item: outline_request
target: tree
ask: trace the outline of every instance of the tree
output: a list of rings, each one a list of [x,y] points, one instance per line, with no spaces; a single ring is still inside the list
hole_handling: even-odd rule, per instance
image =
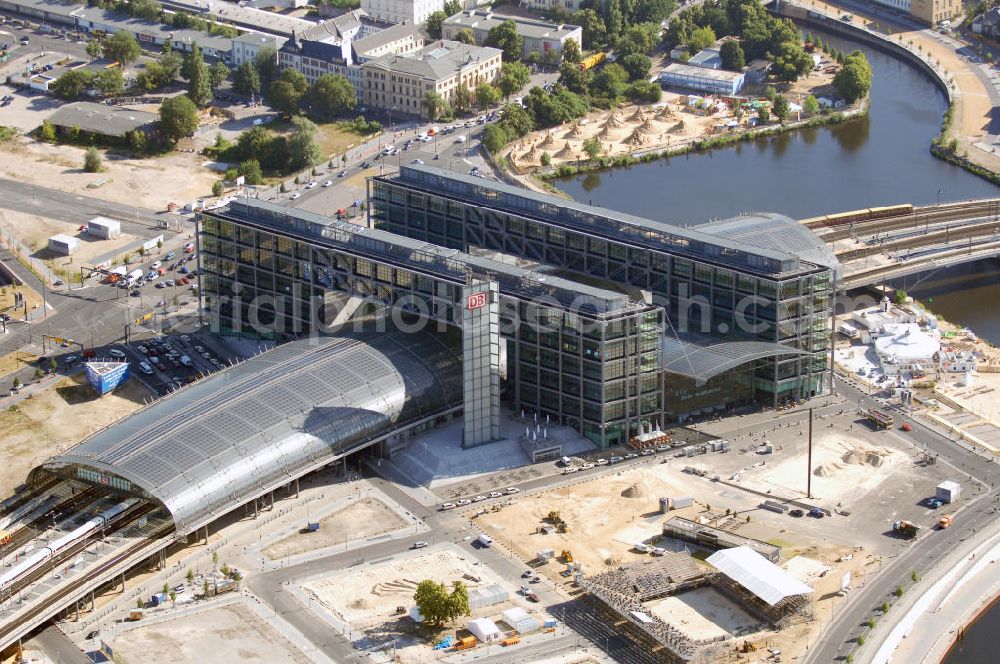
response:
[[[448,16],[452,16],[462,11],[462,4],[457,0],[447,0],[444,4],[444,11]]]
[[[634,53],[623,57],[620,61],[621,66],[626,70],[630,81],[645,80],[649,75],[650,70],[652,66],[652,60],[647,56],[640,53]]]
[[[293,128],[293,132],[287,139],[289,169],[296,170],[314,165],[321,160],[320,147],[316,139],[318,132],[318,126],[308,119],[300,116],[294,116],[291,121]]]
[[[308,88],[304,75],[293,69],[284,69],[279,79],[272,82],[269,88],[268,97],[273,106],[287,115],[292,116],[298,113],[301,100]]]
[[[758,120],[760,124],[766,124],[770,119],[770,112],[767,107],[762,107],[758,109]]]
[[[440,94],[433,90],[428,90],[425,95],[422,101],[422,105],[426,113],[426,117],[432,122],[437,120],[443,109],[445,101]]]
[[[603,97],[613,101],[623,96],[628,78],[628,74],[624,67],[616,63],[612,63],[603,67],[594,77],[590,87],[591,93],[595,96]]]
[[[100,155],[95,147],[92,146],[87,148],[84,159],[84,171],[88,173],[95,173],[100,171],[102,166],[102,161]]]
[[[813,60],[797,40],[780,43],[772,59],[773,64],[771,71],[779,80],[794,81],[811,70],[813,66]]]
[[[452,104],[453,108],[457,114],[462,115],[469,113],[472,109],[475,99],[471,90],[462,81],[455,89],[452,98]]]
[[[476,99],[476,103],[480,110],[485,110],[491,107],[499,101],[501,97],[500,91],[492,85],[484,81],[477,86],[475,94]]]
[[[594,77],[593,72],[581,70],[578,66],[571,63],[564,63],[560,69],[559,83],[572,92],[576,94],[587,94]]]
[[[745,55],[739,41],[735,40],[727,40],[721,45],[720,54],[723,68],[732,71],[741,71],[746,65]]]
[[[519,91],[530,81],[530,71],[528,67],[522,63],[518,62],[506,62],[501,65],[500,73],[497,80],[497,85],[504,97],[507,98]]]
[[[18,390],[21,385],[21,382],[19,378],[15,376],[12,382],[12,386],[14,390]]]
[[[438,10],[428,15],[425,26],[425,29],[428,35],[433,39],[441,39],[442,35],[442,22],[448,18],[448,16],[444,11]]]
[[[833,82],[839,94],[847,103],[852,103],[868,94],[871,86],[872,74],[870,66],[865,55],[860,51],[855,51],[846,57],[844,66],[835,76]]]
[[[625,93],[634,103],[655,103],[660,101],[662,97],[663,91],[661,87],[658,83],[646,80],[638,80],[627,87]]]
[[[90,39],[86,45],[86,53],[92,59],[90,60],[98,59],[104,55],[104,47],[102,43],[95,39]]]
[[[634,20],[641,22],[650,22],[658,24],[669,16],[673,12],[676,7],[675,0],[643,0],[640,2],[636,3],[635,12],[633,16]]]
[[[237,140],[235,152],[237,159],[241,160],[255,159],[259,159],[267,153],[269,144],[273,139],[269,130],[263,126],[254,126],[240,134]]]
[[[172,603],[172,607],[176,605],[176,598],[177,596],[175,591],[171,590],[168,593],[169,598]]]
[[[705,26],[696,29],[691,32],[686,45],[692,54],[702,50],[711,45],[716,41],[716,35],[713,29],[709,26]]]
[[[576,40],[570,39],[564,45],[562,51],[562,61],[576,64],[580,62],[582,58],[582,55],[580,47]]]
[[[234,75],[234,88],[238,93],[249,96],[252,95],[259,95],[261,90],[261,83],[260,76],[254,64],[248,61],[239,66]]]
[[[71,100],[80,98],[91,85],[93,81],[94,75],[92,71],[84,69],[75,69],[67,72],[51,83],[50,90],[57,96],[61,98]]]
[[[802,105],[804,113],[808,116],[812,116],[818,114],[820,111],[820,106],[816,96],[810,95],[805,98]]]
[[[202,585],[202,589],[203,595],[207,597],[208,596],[209,588],[209,584],[207,580],[204,580]]]
[[[518,137],[522,137],[530,133],[534,128],[534,120],[526,109],[519,105],[511,103],[504,107],[501,113],[500,123],[511,136]]]
[[[92,80],[92,85],[104,96],[121,93],[125,87],[124,75],[120,67],[119,68],[103,69],[96,73]]]
[[[229,76],[231,71],[227,65],[221,61],[218,61],[211,66],[209,70],[209,80],[212,91],[217,90],[220,86]]]
[[[49,363],[50,372],[55,372],[57,368],[57,362],[54,358],[50,358]]]
[[[259,74],[260,81],[262,86],[266,86],[277,77],[278,72],[277,51],[273,46],[264,46],[257,54],[254,59],[254,64]]]
[[[208,67],[205,63],[200,49],[197,44],[192,44],[192,50],[185,58],[181,67],[181,75],[189,80],[188,89],[188,97],[199,107],[206,105],[212,99],[212,92],[211,75]]]
[[[130,32],[120,31],[115,33],[104,41],[104,54],[107,58],[118,62],[123,66],[138,60],[141,54],[141,50],[135,37]]]
[[[584,45],[590,48],[594,48],[605,43],[607,39],[607,29],[604,20],[592,9],[584,9],[573,16],[573,23],[582,26],[583,39]]]
[[[170,141],[175,142],[181,138],[192,135],[198,127],[198,109],[192,100],[185,95],[180,95],[166,100],[161,104],[159,125],[161,133]]]
[[[331,118],[343,115],[356,107],[357,97],[354,87],[347,78],[341,75],[323,74],[307,89],[306,100],[312,114],[322,118]]]
[[[34,372],[34,378],[36,381],[42,378],[43,374],[42,370],[40,368],[36,368]]]
[[[463,615],[470,615],[467,589],[462,581],[454,581],[450,594],[445,585],[431,580],[425,580],[418,583],[414,596],[414,601],[425,621],[432,625],[439,625]]]
[[[455,34],[454,39],[459,42],[470,45],[475,45],[475,38],[474,34],[470,29],[466,28],[462,28]]]
[[[501,24],[494,27],[490,30],[485,41],[485,45],[503,50],[502,58],[504,62],[511,62],[519,60],[522,54],[523,44],[523,39],[517,32],[517,27],[515,22],[511,20],[505,20]]]
[[[775,98],[773,104],[773,112],[779,121],[784,121],[788,115],[790,110],[789,102],[784,96],[779,94]]]
[[[540,157],[540,162],[542,167],[547,167],[551,165],[551,156],[547,151],[543,151]]]
[[[254,185],[259,184],[263,181],[263,176],[260,164],[257,159],[253,158],[240,163],[238,169],[238,174],[244,176],[246,184]]]
[[[583,144],[583,149],[591,160],[596,159],[602,153],[602,148],[599,140],[595,137],[592,137],[585,140]]]
[[[619,55],[622,56],[634,53],[640,53],[644,54],[652,52],[659,40],[661,29],[660,24],[644,23],[629,26],[616,45]]]
[[[510,138],[506,130],[502,125],[496,124],[489,124],[484,131],[482,142],[484,147],[492,154],[498,153],[509,142]]]
[[[225,186],[222,180],[216,180],[212,186],[212,194],[217,197],[221,196],[225,190]]]
[[[188,583],[193,583],[195,576],[194,571],[189,568],[187,571],[186,575],[186,579]]]

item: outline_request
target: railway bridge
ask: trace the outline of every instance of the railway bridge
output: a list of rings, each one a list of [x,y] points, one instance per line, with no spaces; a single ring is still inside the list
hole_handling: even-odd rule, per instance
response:
[[[903,277],[936,271],[963,263],[1000,256],[1000,197],[920,206],[905,204],[844,212],[805,219],[800,221],[829,244],[843,266],[841,288],[845,291],[867,286],[883,284]]]

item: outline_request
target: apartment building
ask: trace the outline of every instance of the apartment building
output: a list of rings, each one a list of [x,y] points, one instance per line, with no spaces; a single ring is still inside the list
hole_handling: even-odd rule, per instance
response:
[[[513,21],[517,34],[522,37],[522,57],[526,57],[533,52],[541,53],[544,60],[561,61],[562,49],[566,42],[572,40],[582,47],[582,27],[573,25],[553,23],[520,17],[497,15],[487,10],[467,10],[451,16],[442,23],[442,38],[453,40],[462,29],[471,30],[477,44],[482,45],[486,40],[491,30],[506,21]]]

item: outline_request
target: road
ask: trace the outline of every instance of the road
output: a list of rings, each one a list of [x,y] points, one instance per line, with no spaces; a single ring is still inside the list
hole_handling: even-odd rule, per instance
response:
[[[980,538],[996,525],[996,515],[985,506],[993,501],[992,490],[976,494],[967,480],[971,476],[981,481],[988,487],[994,487],[1000,479],[1000,466],[958,446],[947,437],[916,420],[911,420],[915,426],[908,435],[930,453],[939,455],[939,462],[949,463],[966,475],[958,478],[964,482],[963,505],[952,527],[944,530],[928,530],[894,559],[885,562],[877,575],[871,576],[863,587],[851,593],[845,606],[829,626],[825,627],[816,647],[810,651],[804,661],[808,664],[824,664],[837,661],[851,651],[857,636],[866,631],[861,625],[870,617],[881,618],[875,609],[885,601],[890,601],[897,586],[908,583],[911,571],[915,570],[929,581],[931,567],[960,543],[968,540],[978,534]],[[865,396],[863,392],[840,380],[838,389],[849,399],[856,402]],[[901,610],[888,614],[894,617],[902,617]]]
[[[91,660],[59,629],[52,624],[45,628],[32,639],[34,645],[41,649],[54,664],[90,664]]]

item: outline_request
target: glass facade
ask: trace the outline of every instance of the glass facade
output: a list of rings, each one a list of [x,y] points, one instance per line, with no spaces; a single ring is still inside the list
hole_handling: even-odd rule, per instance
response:
[[[750,246],[743,249],[668,234],[658,228],[643,235],[632,221],[616,222],[606,215],[589,214],[572,203],[564,206],[496,190],[493,185],[430,182],[420,170],[404,169],[403,175],[377,177],[369,180],[369,215],[371,226],[415,239],[464,251],[491,250],[651,293],[652,303],[664,308],[667,333],[705,337],[708,344],[729,341],[766,341],[800,349],[804,354],[790,358],[755,360],[752,367],[735,370],[730,380],[737,381],[755,402],[770,406],[819,394],[824,374],[828,369],[831,334],[832,273],[830,269],[778,256],[763,249],[758,256]],[[668,379],[666,390],[680,389],[672,379]]]

